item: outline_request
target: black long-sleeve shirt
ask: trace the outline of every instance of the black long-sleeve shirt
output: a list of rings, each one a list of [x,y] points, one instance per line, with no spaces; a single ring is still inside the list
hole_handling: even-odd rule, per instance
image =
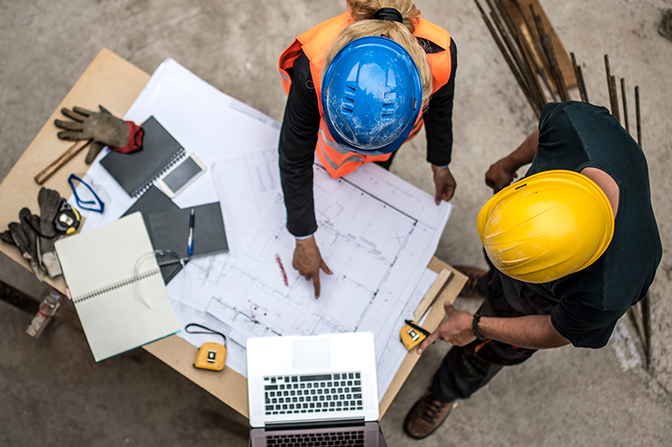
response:
[[[292,82],[288,96],[279,141],[279,160],[281,179],[287,213],[287,229],[293,236],[300,237],[311,235],[317,230],[317,226],[314,209],[313,188],[313,162],[320,120],[319,107],[307,57],[302,53],[294,62],[293,67],[289,72]],[[423,117],[426,128],[427,146],[427,161],[437,166],[445,166],[450,164],[453,138],[452,129],[452,115],[454,91],[454,82],[457,65],[457,48],[452,38],[449,50],[451,54],[451,73],[448,82],[432,96]],[[418,39],[427,53],[434,53],[446,50],[429,41]]]

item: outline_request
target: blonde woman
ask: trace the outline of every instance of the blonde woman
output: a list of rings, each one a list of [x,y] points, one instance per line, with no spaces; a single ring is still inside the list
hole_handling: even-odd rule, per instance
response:
[[[313,235],[317,229],[313,197],[313,162],[316,153],[321,164],[334,179],[348,174],[364,163],[376,162],[388,169],[395,150],[417,133],[424,123],[427,136],[427,161],[431,164],[436,190],[435,198],[437,205],[452,198],[456,185],[448,165],[451,160],[452,136],[452,110],[456,61],[456,47],[447,31],[419,17],[420,12],[411,0],[347,0],[348,12],[320,24],[300,35],[282,54],[279,60],[279,67],[288,96],[279,143],[281,178],[288,218],[287,229],[297,238],[293,266],[308,280],[313,280],[316,299],[320,293],[320,270],[328,274],[332,273],[322,259]]]

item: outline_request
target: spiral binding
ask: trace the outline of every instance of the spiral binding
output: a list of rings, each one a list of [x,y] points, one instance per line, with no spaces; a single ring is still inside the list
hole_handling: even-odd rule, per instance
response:
[[[146,190],[150,188],[154,181],[162,175],[186,155],[186,152],[184,148],[180,147],[179,151],[174,154],[166,165],[162,168],[158,170],[154,173],[142,184],[132,192],[131,197],[138,197],[142,195]]]
[[[139,274],[113,284],[93,291],[76,298],[72,298],[74,303],[79,303],[87,300],[104,294],[109,292],[143,280],[156,275],[160,274],[160,269],[154,269]]]

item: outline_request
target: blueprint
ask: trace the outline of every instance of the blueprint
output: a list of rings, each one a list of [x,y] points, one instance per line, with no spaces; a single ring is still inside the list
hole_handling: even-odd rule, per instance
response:
[[[286,216],[279,178],[277,144],[280,126],[278,122],[210,86],[171,59],[167,59],[157,70],[125,117],[140,123],[153,114],[189,153],[195,153],[207,166],[207,172],[174,200],[181,208],[220,201],[231,253],[192,260],[167,286],[181,328],[190,323],[199,323],[228,336],[226,366],[246,376],[245,344],[248,337],[359,331],[374,332],[378,371],[379,398],[383,397],[407,351],[398,340],[404,318],[409,318],[436,277],[426,266],[432,258],[453,206],[446,203],[436,206],[432,197],[376,165],[365,165],[342,179],[332,179],[318,163],[313,165],[315,206],[319,228],[315,236],[324,259],[334,275],[321,274],[321,296],[316,301],[312,284],[291,267],[295,240],[286,230]],[[129,197],[99,163],[102,153],[85,177],[108,199],[104,215],[87,213],[83,232],[116,219],[137,200]],[[179,335],[197,347],[213,339],[180,331]]]
[[[426,271],[451,208],[448,204],[437,207],[430,196],[375,165],[360,167],[359,175],[333,180],[319,164],[314,164],[315,206],[319,229],[315,236],[323,258],[334,274],[321,276],[322,292],[319,299],[315,299],[312,283],[305,280],[290,266],[295,242],[285,228],[286,218],[278,171],[277,148],[227,158],[212,164],[212,173],[230,238],[239,241],[239,247],[228,256],[211,258],[187,265],[184,276],[169,285],[170,296],[176,301],[203,312],[202,319],[217,319],[231,342],[243,347],[248,337],[314,334],[336,332],[370,331],[375,334],[380,394],[381,399],[406,352],[398,339],[404,318],[409,318],[436,275]],[[245,375],[245,358],[230,353],[226,365]],[[425,272],[425,278],[420,287],[416,287]]]

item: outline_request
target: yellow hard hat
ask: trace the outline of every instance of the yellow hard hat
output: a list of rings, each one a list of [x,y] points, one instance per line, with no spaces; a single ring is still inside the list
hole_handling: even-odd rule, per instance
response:
[[[491,198],[480,211],[477,222],[479,234],[488,257],[498,270],[512,278],[529,283],[540,283],[552,281],[584,269],[597,260],[609,246],[614,232],[614,217],[610,203],[604,192],[588,177],[572,171],[553,170],[535,174],[505,188]]]

